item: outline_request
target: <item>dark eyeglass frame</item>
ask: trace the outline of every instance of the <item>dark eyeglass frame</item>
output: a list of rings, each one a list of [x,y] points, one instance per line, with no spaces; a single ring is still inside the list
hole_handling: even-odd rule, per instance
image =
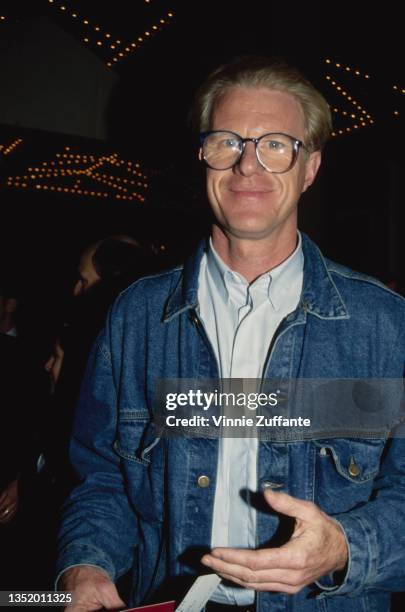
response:
[[[214,170],[226,170],[233,167],[239,163],[243,155],[245,148],[247,142],[253,142],[255,146],[255,152],[257,160],[262,167],[269,172],[277,174],[281,174],[287,172],[293,168],[297,160],[300,149],[308,150],[302,141],[288,134],[280,132],[274,132],[266,133],[257,138],[243,138],[238,134],[230,130],[213,130],[200,133],[200,146],[202,153],[202,158],[208,167]],[[239,157],[230,165],[223,168],[216,168],[210,165],[204,155],[203,148],[204,142],[207,137],[216,133],[228,133],[233,135],[239,140]],[[274,171],[268,168],[261,160],[258,153],[258,144],[264,137],[280,135],[289,138],[293,145],[293,155],[290,164],[286,170],[280,171]]]

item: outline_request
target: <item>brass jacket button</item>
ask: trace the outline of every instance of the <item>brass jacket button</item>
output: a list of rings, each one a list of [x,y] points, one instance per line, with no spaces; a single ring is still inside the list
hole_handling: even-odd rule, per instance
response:
[[[210,482],[210,480],[208,476],[204,475],[200,475],[198,478],[197,482],[199,487],[203,488],[207,488],[209,486]]]
[[[355,478],[359,476],[361,472],[361,471],[360,467],[356,464],[353,457],[351,457],[350,462],[348,468],[349,475]]]

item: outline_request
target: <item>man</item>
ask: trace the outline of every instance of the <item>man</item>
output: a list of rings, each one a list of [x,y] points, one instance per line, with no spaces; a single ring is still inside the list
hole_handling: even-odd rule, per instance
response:
[[[297,232],[297,205],[301,194],[314,182],[321,160],[321,150],[331,130],[329,109],[323,97],[293,68],[265,58],[245,58],[220,68],[210,76],[197,95],[195,111],[201,136],[200,158],[207,164],[207,195],[215,218],[211,238],[183,268],[139,281],[123,294],[111,312],[109,324],[94,348],[77,415],[72,455],[83,482],[71,496],[62,527],[59,569],[62,575],[59,585],[77,594],[75,610],[115,609],[123,604],[112,582],[132,568],[134,589],[130,603],[159,600],[161,586],[208,569],[225,579],[211,595],[206,611],[246,610],[340,611],[389,610],[390,590],[403,588],[405,489],[405,457],[401,440],[321,439],[305,441],[292,436],[288,442],[258,442],[257,438],[160,438],[151,418],[158,379],[183,378],[192,380],[226,378],[301,379],[402,378],[404,370],[405,302],[379,283],[324,259],[312,241]],[[290,537],[280,544],[281,527],[292,522]],[[263,491],[266,507],[258,507],[252,500]]]
[[[108,309],[117,295],[145,270],[145,257],[138,242],[130,236],[122,235],[114,235],[93,243],[86,247],[80,257],[77,273],[77,278],[72,291],[74,299],[71,305],[74,317],[76,342],[80,343],[74,357],[77,379],[72,392],[77,395],[85,365],[85,361],[92,343],[103,325]],[[64,350],[59,337],[55,342],[52,354],[44,366],[49,375],[54,389],[58,382],[64,359]]]
[[[78,271],[78,278],[74,286],[73,291],[74,296],[81,295],[102,281],[106,283],[114,284],[118,287],[125,287],[133,278],[139,274],[143,261],[144,254],[142,253],[140,244],[134,238],[124,235],[114,235],[89,245],[83,252],[80,259]]]
[[[68,458],[68,450],[72,427],[73,415],[91,346],[104,324],[109,308],[119,293],[145,271],[145,257],[139,243],[128,235],[114,235],[90,244],[81,254],[77,274],[77,279],[72,292],[72,299],[68,313],[68,320],[54,345],[53,354],[45,364],[45,369],[49,374],[52,385],[52,396],[50,414],[47,421],[49,426],[47,434],[47,468],[56,484],[53,488],[58,505],[66,498],[67,492],[71,489],[74,478]]]

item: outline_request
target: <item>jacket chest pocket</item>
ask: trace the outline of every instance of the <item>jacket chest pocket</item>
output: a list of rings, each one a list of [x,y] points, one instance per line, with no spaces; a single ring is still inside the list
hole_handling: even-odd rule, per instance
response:
[[[314,501],[326,512],[332,514],[349,510],[359,504],[368,500],[372,492],[374,480],[379,471],[385,440],[379,439],[375,440],[367,439],[326,439],[313,442],[315,446]]]
[[[146,521],[153,523],[163,521],[163,514],[165,458],[164,444],[159,435],[147,412],[122,411],[120,415],[114,449],[120,458],[129,498],[137,514]]]

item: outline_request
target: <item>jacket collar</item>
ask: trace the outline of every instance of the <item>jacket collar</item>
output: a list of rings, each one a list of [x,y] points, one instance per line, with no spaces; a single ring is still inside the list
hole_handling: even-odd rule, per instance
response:
[[[324,319],[341,319],[350,317],[347,307],[331,275],[330,262],[324,258],[318,247],[304,234],[302,234],[303,242],[304,264],[304,275],[302,295],[300,305],[305,310],[309,313]]]
[[[320,318],[329,319],[336,319],[349,318],[348,310],[331,276],[327,260],[325,260],[317,246],[302,232],[302,243],[304,258],[304,275],[302,295],[299,306],[307,312]],[[186,262],[179,279],[166,304],[163,320],[166,322],[182,312],[198,307],[198,279],[201,259],[208,246],[207,240],[202,240],[194,254]]]

